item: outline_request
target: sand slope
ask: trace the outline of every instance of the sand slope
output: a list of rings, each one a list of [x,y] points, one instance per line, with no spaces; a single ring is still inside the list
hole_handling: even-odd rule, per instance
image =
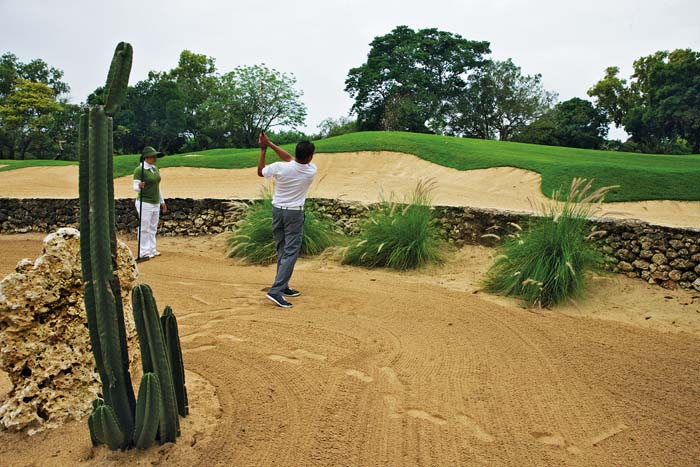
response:
[[[419,179],[434,178],[438,184],[433,197],[435,205],[468,206],[523,211],[531,211],[529,200],[542,201],[546,199],[541,192],[541,178],[538,173],[509,167],[464,171],[460,171],[430,163],[412,155],[389,152],[364,152],[356,153],[318,154],[313,158],[319,169],[318,178],[309,196],[371,202],[378,201],[382,193],[387,196],[394,192],[399,199],[412,190]],[[265,181],[257,176],[254,168],[229,170],[193,168],[164,168],[161,172],[163,177],[162,188],[165,197],[218,198],[258,198]],[[38,167],[0,172],[0,197],[19,198],[28,197],[51,198],[77,198],[78,169],[74,166],[63,167]],[[611,217],[632,218],[663,225],[700,228],[700,202],[660,201],[645,201],[630,203],[607,203],[605,207]],[[131,176],[115,179],[115,197],[130,198],[136,196],[131,187]]]
[[[243,266],[223,257],[223,238],[160,238],[161,257],[140,265],[141,281],[151,284],[160,307],[170,303],[178,316],[186,369],[202,378],[193,384],[193,419],[183,426],[183,436],[176,445],[152,448],[144,452],[121,454],[90,448],[85,423],[74,423],[32,439],[20,434],[0,433],[0,465],[31,465],[38,457],[45,466],[157,463],[179,466],[388,466],[523,466],[660,465],[695,466],[699,457],[700,408],[696,398],[700,377],[699,294],[651,290],[639,281],[616,278],[607,287],[594,287],[589,300],[561,311],[525,311],[514,302],[478,292],[478,281],[489,252],[479,246],[456,251],[446,266],[403,274],[341,266],[329,256],[300,261],[293,285],[303,291],[292,310],[281,310],[266,302],[263,291],[272,279],[273,267]],[[23,256],[18,248],[39,250],[39,240],[29,236],[4,236],[0,238],[0,276],[11,269],[10,258]],[[591,317],[609,314],[617,321],[636,316],[651,329]],[[661,318],[664,303],[684,323],[682,328]],[[205,398],[214,388],[216,401]],[[627,308],[626,314],[614,315],[618,308]]]

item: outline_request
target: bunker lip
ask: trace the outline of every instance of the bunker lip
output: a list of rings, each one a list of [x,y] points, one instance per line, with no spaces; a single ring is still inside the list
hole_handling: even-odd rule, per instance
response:
[[[437,183],[433,198],[434,205],[467,206],[515,211],[531,211],[530,200],[538,203],[548,199],[541,193],[541,176],[535,172],[509,167],[460,171],[431,163],[409,154],[383,151],[350,153],[321,153],[314,156],[314,162],[319,168],[317,180],[310,190],[309,197],[327,198],[365,202],[376,202],[393,193],[400,199],[414,188],[419,179],[434,178]],[[255,168],[235,169],[222,169],[173,167],[161,169],[163,194],[166,198],[260,198],[264,181],[255,175]],[[34,167],[0,172],[0,198],[77,198],[77,166],[56,167]],[[612,212],[609,217],[637,219],[642,221],[666,226],[700,228],[700,201],[642,201],[605,203],[604,210]],[[131,175],[115,179],[115,197],[120,198],[134,198]]]

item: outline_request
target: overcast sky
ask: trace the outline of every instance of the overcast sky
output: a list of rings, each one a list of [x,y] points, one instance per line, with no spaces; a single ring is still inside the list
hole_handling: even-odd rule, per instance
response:
[[[305,130],[313,133],[324,118],[346,116],[353,102],[343,89],[349,69],[365,62],[373,37],[386,34],[399,24],[418,29],[433,27],[473,40],[490,41],[493,59],[503,60],[510,58],[527,74],[541,73],[546,90],[557,92],[561,101],[574,97],[588,98],[585,91],[603,77],[606,66],[619,66],[624,79],[630,76],[633,60],[657,51],[684,48],[700,50],[700,0],[429,0],[275,0],[257,1],[215,0],[114,0],[0,0],[0,53],[13,52],[23,63],[38,57],[65,72],[64,79],[71,87],[71,101],[78,104],[105,81],[113,50],[119,41],[131,42],[135,52],[130,84],[146,78],[149,70],[168,71],[176,66],[180,52],[185,49],[215,58],[218,72],[225,73],[240,65],[263,64],[295,76],[308,112]]]

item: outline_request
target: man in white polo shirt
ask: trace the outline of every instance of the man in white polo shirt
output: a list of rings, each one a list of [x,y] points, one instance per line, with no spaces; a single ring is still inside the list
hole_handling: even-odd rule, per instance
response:
[[[259,137],[260,154],[257,169],[258,176],[276,180],[272,204],[272,231],[277,253],[277,270],[275,279],[266,296],[270,300],[280,307],[289,308],[293,306],[284,298],[300,296],[300,292],[289,287],[289,282],[302,245],[304,218],[304,205],[308,191],[318,169],[311,162],[316,147],[310,141],[302,141],[297,144],[294,158],[286,151],[272,143],[264,132]],[[266,166],[265,159],[267,147],[271,147],[283,162],[276,162]]]

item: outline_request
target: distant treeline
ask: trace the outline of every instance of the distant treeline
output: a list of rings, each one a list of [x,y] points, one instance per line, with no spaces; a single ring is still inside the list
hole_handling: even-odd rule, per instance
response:
[[[402,25],[372,41],[366,62],[349,70],[344,89],[355,100],[347,116],[326,119],[319,125],[317,134],[308,135],[294,129],[304,126],[307,112],[294,76],[262,65],[242,66],[223,74],[218,73],[214,58],[184,50],[176,67],[168,72],[151,71],[147,78],[129,87],[126,103],[114,120],[115,152],[135,153],[148,144],[168,154],[228,147],[255,147],[259,130],[266,129],[278,143],[293,142],[303,138],[318,139],[354,131],[377,130],[405,131],[596,149],[679,154],[700,153],[700,53],[689,49],[662,51],[634,60],[634,72],[628,80],[619,77],[619,67],[612,66],[586,93],[592,100],[576,98],[557,103],[557,95],[542,88],[541,75],[525,75],[512,60],[498,61],[489,59],[490,43],[483,41],[472,41],[452,33],[431,29],[414,30]],[[63,80],[63,72],[36,58],[25,64],[9,51],[0,57],[0,159],[76,159],[78,116],[82,105],[100,103],[103,89],[98,87],[80,106],[67,102],[69,87]],[[631,137],[625,142],[607,140],[609,125],[622,126]]]

